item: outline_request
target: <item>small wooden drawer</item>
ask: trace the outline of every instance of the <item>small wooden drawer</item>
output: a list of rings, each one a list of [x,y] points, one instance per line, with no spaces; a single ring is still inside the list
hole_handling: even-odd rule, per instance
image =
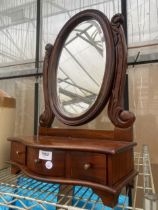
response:
[[[75,179],[85,180],[90,181],[96,182],[97,183],[106,184],[106,155],[102,154],[86,152],[70,152],[71,162],[71,177]]]
[[[11,145],[11,161],[22,164],[24,165],[25,163],[25,158],[26,146],[21,143],[17,142],[12,142]]]
[[[52,160],[44,160],[39,158],[39,155],[40,149],[31,147],[28,147],[27,150],[27,168],[34,172],[38,174],[55,177],[64,177],[65,175],[65,152],[63,151],[56,151],[45,149],[41,149],[42,151],[51,152],[52,154]]]

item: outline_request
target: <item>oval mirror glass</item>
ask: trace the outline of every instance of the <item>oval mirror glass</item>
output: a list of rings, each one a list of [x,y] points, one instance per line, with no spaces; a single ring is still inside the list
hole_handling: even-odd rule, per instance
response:
[[[85,21],[77,25],[71,32],[65,42],[59,58],[57,73],[57,94],[59,105],[60,110],[64,115],[72,118],[80,116],[86,112],[95,102],[100,91],[102,84],[105,71],[106,61],[106,45],[104,35],[101,27],[99,23],[95,20],[88,20],[90,21]]]

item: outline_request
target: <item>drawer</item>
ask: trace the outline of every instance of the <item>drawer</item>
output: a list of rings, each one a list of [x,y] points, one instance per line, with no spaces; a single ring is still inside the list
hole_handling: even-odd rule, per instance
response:
[[[21,143],[17,142],[12,142],[11,145],[11,161],[16,162],[21,164],[25,164],[25,158],[26,146]]]
[[[63,151],[56,151],[45,149],[41,149],[41,151],[51,152],[52,154],[52,159],[51,161],[47,160],[39,159],[39,155],[40,149],[31,147],[28,147],[27,150],[27,168],[36,173],[43,175],[55,177],[64,177],[65,175],[65,152]]]
[[[106,155],[102,154],[85,152],[70,152],[71,162],[71,177],[75,179],[85,180],[90,181],[96,182],[97,183],[106,184]]]

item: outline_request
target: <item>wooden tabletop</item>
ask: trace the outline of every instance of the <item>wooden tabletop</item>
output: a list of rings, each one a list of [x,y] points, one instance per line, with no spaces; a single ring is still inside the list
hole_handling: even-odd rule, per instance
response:
[[[129,149],[136,145],[136,143],[134,142],[115,141],[109,140],[97,139],[77,138],[69,137],[49,136],[23,136],[19,137],[11,137],[7,139],[10,141],[15,141],[24,143],[26,145],[34,147],[52,149],[72,150],[87,151],[104,153],[113,154],[121,152]]]

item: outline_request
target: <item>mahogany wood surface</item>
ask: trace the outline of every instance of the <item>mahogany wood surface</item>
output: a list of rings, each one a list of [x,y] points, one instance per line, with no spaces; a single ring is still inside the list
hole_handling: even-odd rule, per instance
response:
[[[17,174],[21,171],[20,167],[19,167],[15,165],[11,165],[11,173],[13,174]],[[10,161],[7,162],[10,163]]]
[[[124,110],[124,105],[123,101],[124,95],[124,90],[125,80],[127,65],[127,49],[124,31],[123,30],[123,23],[124,19],[122,14],[117,14],[112,17],[111,22],[111,23],[115,45],[115,58],[116,56],[115,65],[115,73],[113,85],[111,95],[109,100],[108,109],[108,114],[110,119],[115,126],[121,128],[127,128],[132,126],[135,120],[135,117],[133,113],[128,111],[129,110]]]
[[[55,117],[53,112],[50,106],[49,94],[48,89],[48,75],[49,61],[51,53],[53,50],[53,46],[51,44],[47,44],[45,48],[46,51],[45,56],[44,62],[43,65],[43,88],[45,105],[45,109],[41,115],[40,114],[40,118],[39,121],[41,126],[46,127],[50,127],[54,119],[54,117]]]
[[[54,46],[50,45],[50,44],[46,46],[46,53],[44,61],[43,76],[44,81],[43,85],[44,89],[45,109],[40,118],[40,127],[51,127],[51,123],[53,122],[55,116],[62,122],[68,125],[74,126],[77,125],[81,125],[88,122],[93,119],[102,111],[109,100],[108,109],[108,113],[109,117],[112,122],[116,127],[125,128],[131,127],[135,121],[135,117],[133,113],[128,111],[129,110],[124,110],[123,103],[125,77],[127,65],[127,49],[124,32],[122,27],[123,23],[123,16],[119,14],[114,15],[111,21],[111,23],[103,13],[97,10],[90,9],[81,12],[72,17],[64,26],[61,30],[56,39]],[[100,91],[94,104],[83,114],[77,117],[69,117],[64,114],[61,110],[58,99],[57,90],[57,76],[58,64],[63,46],[68,36],[77,24],[90,19],[95,19],[100,25],[103,31],[104,37],[106,41],[106,49],[108,53],[106,53],[106,62],[104,75],[103,82],[101,86]]]
[[[28,167],[22,165],[14,162],[9,161],[12,165],[17,167],[22,170],[25,174],[32,177],[33,178],[44,181],[48,182],[61,183],[63,184],[87,186],[92,188],[94,192],[98,194],[102,200],[104,204],[113,207],[117,204],[117,200],[121,190],[123,186],[125,186],[136,176],[137,172],[135,171],[133,171],[122,179],[121,181],[113,186],[110,187],[110,186],[97,183],[93,181],[93,182],[82,180],[77,179],[73,179],[67,178],[68,179],[55,177],[50,177],[46,175],[40,175],[29,170]]]
[[[94,192],[98,195],[99,195],[103,202],[104,204],[105,202],[106,206],[110,206],[114,207],[118,201],[119,193],[121,192],[118,192],[115,194],[110,193],[105,191],[97,190],[95,188]]]
[[[134,163],[133,150],[129,150],[122,153],[121,153],[114,155],[108,156],[108,171],[109,169],[108,178],[108,182],[109,186],[111,186],[118,182],[118,180],[122,179],[125,175],[126,174],[128,174],[133,171],[134,167]]]
[[[110,22],[102,12],[95,10],[85,10],[76,15],[67,22],[57,37],[53,47],[50,43],[45,47],[46,51],[43,68],[43,81],[44,93],[45,109],[40,117],[39,136],[21,136],[8,138],[11,143],[11,155],[12,173],[17,173],[20,169],[29,176],[33,178],[48,182],[52,182],[73,185],[82,185],[90,187],[100,196],[105,205],[113,206],[117,204],[117,199],[122,188],[130,184],[133,180],[137,173],[134,168],[133,147],[137,144],[133,142],[133,123],[135,119],[134,113],[124,110],[123,103],[123,98],[125,78],[127,63],[127,49],[122,25],[123,23],[123,16],[119,14],[115,15]],[[85,113],[80,116],[72,118],[64,115],[59,106],[57,94],[57,71],[60,54],[66,39],[77,24],[91,19],[96,20],[101,26],[106,43],[106,62],[104,76],[100,91],[95,102]],[[50,128],[56,116],[62,122],[68,125],[80,125],[88,122],[96,117],[104,108],[108,101],[108,115],[116,129],[107,131],[103,130],[73,129],[62,129]],[[39,151],[41,150],[52,152],[52,168],[46,167],[47,160],[39,159]]]
[[[71,173],[70,177],[74,178],[72,179],[76,179],[80,178],[81,180],[85,180],[92,181],[103,184],[107,184],[106,176],[106,167],[107,165],[106,160],[106,156],[103,154],[83,152],[77,152],[73,151],[75,152],[70,152],[71,166]],[[85,169],[85,167],[83,167],[87,164],[88,165],[89,163],[89,168]]]
[[[65,124],[73,126],[85,124],[95,118],[103,109],[107,103],[112,89],[112,84],[114,76],[115,56],[115,50],[112,27],[110,22],[106,16],[102,12],[98,10],[89,9],[78,13],[68,20],[59,33],[54,44],[54,47],[49,60],[48,75],[48,85],[49,101],[54,114],[59,120]],[[103,81],[101,85],[100,90],[95,101],[86,112],[76,117],[70,117],[66,115],[61,110],[60,104],[58,99],[57,88],[57,79],[59,59],[65,43],[69,35],[76,26],[81,23],[90,20],[96,20],[100,26],[102,30],[106,45],[106,60],[104,70]]]
[[[19,168],[27,174],[25,175],[27,175],[35,179],[41,180],[41,181],[58,183],[74,185],[88,186],[92,188],[92,189],[99,190],[103,191],[103,193],[108,193],[115,194],[119,193],[123,186],[125,186],[136,176],[138,172],[135,170],[133,170],[129,175],[125,177],[119,182],[113,186],[110,186],[101,184],[94,182],[86,181],[78,179],[74,179],[57,177],[52,177],[44,175],[37,175],[39,174],[32,172],[34,171],[30,171],[27,167],[17,163],[10,161],[5,161],[7,162],[14,166],[18,167]]]
[[[115,127],[115,129],[113,130],[99,130],[81,129],[74,129],[66,128],[68,129],[60,128],[52,128],[40,127],[39,130],[39,135],[49,136],[53,136],[70,137],[79,138],[98,139],[104,139],[124,141],[133,141],[133,127],[126,128],[126,129]]]
[[[114,154],[125,151],[132,148],[137,144],[134,142],[116,141],[104,140],[81,138],[73,138],[71,137],[69,138],[53,136],[54,137],[48,136],[27,136],[23,137],[14,137],[8,138],[9,141],[18,142],[20,142],[24,144],[33,147],[58,149],[71,150],[90,151],[110,154]]]
[[[40,127],[39,130],[39,135],[50,136],[57,136],[68,137],[83,138],[96,139],[94,138],[101,139],[114,139],[114,131],[110,130],[99,130],[81,129],[75,129],[65,128],[67,129],[61,128],[52,128]]]
[[[124,129],[126,128],[121,128],[115,127],[114,134],[114,140],[123,141],[127,141],[125,142],[129,141],[127,142],[133,141],[133,127],[131,127]]]
[[[25,145],[21,143],[17,142],[12,142],[11,149],[11,160],[21,164],[25,165],[26,149]]]
[[[120,190],[125,184],[129,184],[128,181],[132,179],[136,174],[133,162],[133,150],[134,142],[117,141],[80,138],[72,138],[57,136],[37,136],[28,137],[10,138],[7,140],[11,141],[11,163],[15,166],[11,168],[18,167],[28,175],[34,178],[37,178],[44,181],[72,184],[84,185],[92,187],[101,197],[105,204],[114,205],[116,197],[118,197]],[[53,167],[50,169],[46,168],[46,160],[39,159],[39,150],[42,150],[52,152],[52,161]],[[106,200],[102,195],[107,194]],[[16,169],[11,172],[16,173]],[[18,156],[16,155],[18,150]]]
[[[28,168],[30,170],[38,174],[49,176],[50,175],[54,177],[65,177],[65,157],[66,153],[63,151],[57,151],[59,150],[53,151],[53,157],[52,155],[53,163],[53,168],[48,170],[45,166],[46,161],[44,160],[39,159],[39,149],[37,148],[27,147],[27,160],[26,165]],[[51,150],[46,150],[49,151]]]

